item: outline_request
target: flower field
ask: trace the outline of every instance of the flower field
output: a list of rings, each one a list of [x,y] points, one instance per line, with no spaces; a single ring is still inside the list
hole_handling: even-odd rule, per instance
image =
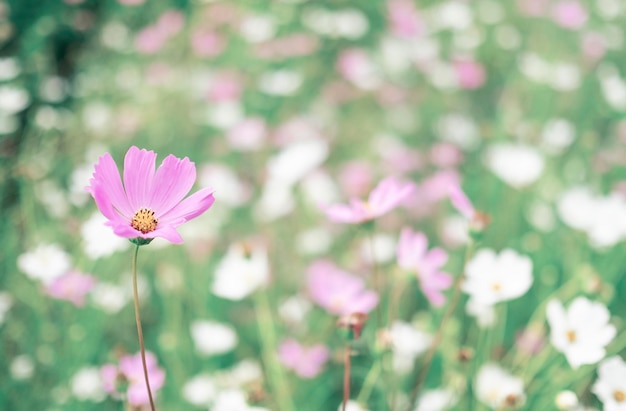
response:
[[[0,411],[108,410],[317,411],[626,410],[626,53],[626,4],[621,0],[319,0],[224,1],[220,0],[0,0],[0,229],[3,234],[0,283]]]

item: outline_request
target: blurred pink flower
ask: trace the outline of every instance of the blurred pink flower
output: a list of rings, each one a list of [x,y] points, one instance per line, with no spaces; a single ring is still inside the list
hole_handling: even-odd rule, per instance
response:
[[[378,78],[376,73],[376,69],[369,55],[364,49],[358,48],[349,48],[341,52],[336,63],[336,69],[344,78],[360,88],[365,89],[374,89],[378,84]]]
[[[459,173],[455,170],[444,170],[436,173],[425,179],[420,186],[420,193],[423,201],[424,200],[431,203],[437,202],[447,198],[449,194],[449,187],[453,185],[458,185],[460,180]]]
[[[308,268],[307,279],[308,291],[313,301],[328,311],[329,313],[339,315],[346,315],[354,313],[369,313],[378,303],[378,296],[376,292],[365,289],[365,285],[362,279],[345,272],[336,267],[335,265],[328,261],[321,260],[314,263]]]
[[[583,35],[581,43],[581,47],[584,54],[586,56],[593,61],[599,60],[606,54],[607,44],[606,40],[602,34],[595,32],[588,32]]]
[[[153,54],[159,51],[164,45],[167,39],[167,37],[158,27],[154,26],[148,26],[140,31],[135,38],[135,49],[139,52],[145,54]]]
[[[555,5],[552,10],[552,16],[555,22],[562,27],[569,29],[576,30],[584,27],[585,23],[587,22],[588,16],[587,10],[576,0],[563,0]]]
[[[156,26],[163,35],[168,38],[177,34],[181,31],[184,26],[185,22],[184,15],[180,11],[174,10],[168,10],[163,13],[160,17],[156,24]]]
[[[54,298],[71,302],[76,306],[83,306],[85,302],[85,297],[95,285],[95,279],[90,275],[74,271],[71,271],[61,276],[56,278],[47,286],[46,290],[47,294]]]
[[[548,9],[548,4],[549,0],[517,0],[517,5],[519,10],[524,14],[528,16],[535,17],[542,17],[547,13]]]
[[[392,177],[388,177],[379,183],[370,194],[367,201],[352,198],[349,204],[337,204],[326,207],[324,211],[331,221],[341,223],[361,223],[372,220],[385,214],[394,209],[409,197],[415,190],[415,185],[410,182],[401,182]]]
[[[474,207],[469,199],[458,184],[453,184],[449,186],[449,194],[450,200],[455,209],[461,213],[465,217],[469,220],[471,220],[475,217],[476,211]]]
[[[191,37],[191,44],[194,54],[199,57],[213,57],[219,55],[224,50],[225,42],[223,38],[213,31],[209,30],[196,30]]]
[[[208,99],[214,102],[222,102],[238,100],[242,90],[242,85],[239,79],[234,74],[228,73],[220,73],[211,84],[208,94]]]
[[[447,168],[456,166],[460,164],[463,159],[463,155],[461,151],[458,147],[453,144],[449,143],[435,143],[431,148],[429,153],[429,157],[432,163],[438,167]]]
[[[373,177],[372,168],[368,162],[362,161],[352,161],[343,166],[339,176],[339,181],[342,191],[349,196],[353,197],[365,195],[371,186]]]
[[[448,273],[441,271],[441,267],[447,262],[448,256],[444,250],[439,248],[434,248],[428,251],[428,241],[425,235],[420,232],[415,233],[411,228],[404,228],[401,233],[398,245],[397,252],[398,265],[402,268],[409,270],[415,270],[421,287],[422,291],[432,305],[437,307],[442,306],[445,302],[445,297],[442,291],[448,289],[452,284],[452,277]]]
[[[319,374],[329,357],[329,350],[322,344],[318,344],[308,347],[302,345],[294,339],[287,339],[282,342],[279,347],[279,360],[284,366],[294,371],[294,373],[303,378],[313,378]]]
[[[422,23],[414,2],[410,0],[392,0],[388,2],[387,8],[389,21],[391,26],[391,32],[395,35],[401,37],[412,37],[421,33],[423,29],[423,23]]]
[[[139,407],[143,405],[149,404],[149,397],[144,378],[144,373],[141,358],[141,353],[133,355],[125,355],[120,360],[119,365],[109,364],[103,366],[100,371],[103,383],[103,387],[106,392],[110,394],[118,395],[122,394],[118,389],[118,384],[125,386],[124,382],[128,384],[126,392],[127,398],[130,404],[134,407]],[[163,369],[158,367],[156,358],[154,354],[150,352],[145,353],[146,359],[147,371],[151,389],[154,393],[160,389],[164,384],[165,380],[165,373]]]
[[[182,160],[172,155],[167,156],[155,172],[156,153],[133,146],[127,151],[124,162],[123,185],[116,165],[111,155],[107,153],[100,157],[87,189],[92,195],[99,209],[108,220],[106,224],[119,236],[131,239],[150,239],[161,237],[173,243],[184,242],[176,229],[180,225],[198,216],[210,208],[214,201],[213,189],[205,188],[184,199],[195,182],[196,174],[195,164],[186,157]]]
[[[460,87],[464,89],[476,89],[481,87],[485,83],[486,77],[485,69],[481,63],[471,60],[458,60],[453,63]]]
[[[227,139],[231,147],[244,151],[251,151],[256,150],[262,147],[265,141],[267,133],[267,129],[265,121],[260,117],[251,117],[243,120],[230,129],[227,135]]]

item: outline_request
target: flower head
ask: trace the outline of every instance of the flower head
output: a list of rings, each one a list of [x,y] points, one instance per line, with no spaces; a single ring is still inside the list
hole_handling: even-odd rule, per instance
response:
[[[398,265],[404,269],[415,270],[423,292],[433,306],[441,306],[445,301],[445,297],[441,291],[448,289],[452,284],[452,278],[448,273],[441,271],[441,267],[446,263],[448,256],[446,252],[439,248],[434,248],[428,251],[428,240],[424,234],[420,232],[416,233],[410,228],[406,228],[402,230],[397,250],[398,260]]]
[[[213,190],[209,188],[203,189],[184,199],[196,180],[196,166],[186,157],[182,160],[172,155],[167,156],[155,172],[156,153],[132,146],[127,152],[124,160],[123,185],[116,165],[109,152],[100,157],[87,190],[91,193],[98,207],[107,219],[106,225],[112,227],[115,234],[124,238],[150,240],[156,237],[161,237],[173,243],[184,242],[176,229],[180,225],[198,216],[207,210],[214,203]]]
[[[415,191],[415,186],[413,183],[401,182],[392,177],[389,177],[380,182],[377,186],[370,194],[367,201],[363,201],[355,198],[351,199],[349,204],[336,204],[328,207],[324,210],[330,220],[339,223],[361,223],[372,220],[385,214],[395,208],[408,198]]]
[[[547,319],[550,326],[550,341],[554,347],[565,355],[571,366],[575,369],[585,364],[593,364],[601,360],[606,354],[605,347],[612,341],[616,334],[616,327],[609,324],[610,314],[608,310],[603,304],[593,302],[583,297],[577,297],[566,310],[558,300],[551,300],[547,306]]]
[[[492,250],[484,249],[477,252],[475,256],[468,263],[466,269],[466,280],[463,284],[463,289],[477,304],[486,305],[492,305],[498,302],[518,298],[527,292],[533,282],[532,271],[532,262],[528,257],[520,255],[510,249],[503,250],[499,255]]]
[[[126,394],[130,404],[135,407],[141,406],[149,403],[149,397],[144,378],[144,372],[140,353],[133,355],[127,355],[122,357],[118,365],[108,364],[101,368],[101,373],[104,390],[111,394],[119,395],[118,386],[118,382],[126,382],[128,386]],[[163,385],[165,381],[165,371],[158,366],[156,357],[150,352],[146,352],[146,362],[151,388],[153,392],[159,390]]]
[[[479,400],[493,409],[503,409],[518,406],[525,402],[525,397],[522,379],[513,376],[496,364],[489,363],[482,366],[479,371],[476,378],[476,394]]]
[[[279,351],[279,358],[282,364],[286,367],[293,370],[297,375],[303,378],[312,378],[320,373],[324,364],[329,359],[329,350],[323,344],[318,344],[308,347],[302,345],[293,339],[287,339],[280,344]]]
[[[83,306],[85,303],[85,298],[87,294],[95,285],[95,281],[93,276],[74,271],[71,271],[53,280],[53,282],[48,285],[46,291],[50,296],[57,299],[70,301],[76,306]]]
[[[606,411],[617,411],[626,410],[626,364],[623,359],[617,356],[613,356],[602,361],[598,368],[598,380],[593,384],[592,391],[602,402]]]
[[[339,269],[331,263],[327,261],[318,261],[311,266],[308,271],[308,287],[312,300],[332,314],[344,315],[361,312],[362,313],[367,313],[373,309],[378,303],[378,295],[373,291],[366,290],[365,285],[363,280]]]

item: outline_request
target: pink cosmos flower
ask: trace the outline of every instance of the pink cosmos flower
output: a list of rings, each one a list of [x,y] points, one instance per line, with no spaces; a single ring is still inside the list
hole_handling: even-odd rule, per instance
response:
[[[455,209],[460,212],[463,216],[469,220],[471,220],[475,217],[476,211],[470,200],[462,190],[458,184],[452,184],[449,188],[449,194],[450,200]]]
[[[108,220],[105,224],[111,227],[116,235],[131,239],[139,238],[147,240],[161,237],[173,243],[182,243],[183,240],[176,229],[179,225],[198,216],[210,208],[214,201],[213,189],[205,188],[184,199],[196,180],[195,164],[186,157],[182,160],[172,155],[167,156],[155,172],[156,153],[132,146],[127,152],[124,160],[123,185],[116,165],[111,155],[107,153],[100,157],[87,190],[91,193],[99,209]]]
[[[408,182],[401,182],[390,176],[379,183],[370,194],[367,201],[363,201],[355,198],[351,199],[349,204],[337,204],[329,206],[324,210],[330,220],[334,222],[343,223],[361,223],[372,220],[385,214],[395,208],[407,199],[415,190],[415,184]]]
[[[552,17],[557,24],[564,28],[575,30],[583,28],[588,19],[588,15],[587,11],[578,1],[572,0],[564,0],[555,5],[552,11]]]
[[[454,67],[460,87],[463,89],[467,89],[471,90],[480,88],[486,82],[486,73],[484,67],[481,63],[467,59],[462,60],[458,60],[454,62]]]
[[[56,299],[72,302],[75,306],[79,307],[85,305],[85,297],[95,285],[95,279],[90,275],[74,271],[71,271],[63,275],[54,279],[52,283],[49,284],[46,289],[47,294]]]
[[[167,39],[167,36],[162,33],[157,26],[148,26],[140,31],[135,38],[135,49],[139,52],[143,54],[153,54],[157,52],[164,46]]]
[[[345,272],[341,270],[330,262],[322,260],[314,263],[309,267],[307,275],[308,289],[312,300],[332,314],[341,315],[346,315],[354,313],[369,313],[378,303],[378,295],[373,291],[366,290],[364,282],[362,279]]]
[[[415,233],[411,228],[404,228],[401,233],[397,251],[398,265],[402,268],[416,271],[422,291],[432,305],[437,307],[442,306],[445,302],[445,297],[442,291],[448,289],[452,284],[452,279],[451,275],[440,270],[444,266],[448,258],[447,253],[443,250],[439,248],[434,248],[428,251],[428,241],[425,235],[421,232]]]
[[[198,30],[193,33],[191,37],[191,44],[194,54],[199,57],[211,57],[219,55],[225,49],[225,40],[214,31],[205,29],[201,30]]]
[[[293,339],[287,339],[282,342],[279,347],[279,360],[284,366],[294,371],[294,373],[303,378],[313,378],[319,374],[329,357],[329,350],[322,344],[318,344],[308,347],[302,345]]]
[[[100,371],[103,383],[103,387],[105,391],[116,396],[122,394],[118,389],[118,383],[124,383],[128,384],[126,392],[127,398],[130,404],[134,407],[139,407],[143,405],[149,404],[149,397],[145,382],[141,358],[141,353],[123,356],[120,360],[119,365],[111,364],[104,365]],[[165,380],[165,373],[163,369],[158,367],[156,358],[154,354],[150,352],[146,352],[146,362],[151,390],[154,392],[158,391],[164,384]]]
[[[389,20],[391,27],[391,32],[396,36],[409,38],[420,34],[423,30],[423,24],[413,1],[407,0],[390,0],[387,7]]]

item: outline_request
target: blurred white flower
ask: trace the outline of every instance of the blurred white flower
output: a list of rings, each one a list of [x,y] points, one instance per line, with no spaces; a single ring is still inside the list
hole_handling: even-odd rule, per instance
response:
[[[437,133],[440,139],[453,143],[464,149],[469,150],[474,148],[480,143],[478,128],[475,122],[470,118],[463,114],[457,113],[452,113],[440,118],[437,124]]]
[[[256,244],[252,244],[242,242],[232,244],[227,253],[220,262],[215,270],[214,279],[211,290],[214,294],[222,298],[233,300],[240,300],[246,297],[267,283],[269,279],[269,267],[267,251],[263,246]]]
[[[445,411],[450,409],[458,402],[458,398],[451,389],[444,388],[437,388],[439,389],[425,390],[423,391],[418,400],[417,405],[414,411]]]
[[[604,19],[609,20],[613,19],[618,17],[626,11],[623,3],[619,0],[598,0],[595,4],[599,13]]]
[[[269,95],[284,96],[289,96],[294,94],[299,89],[303,82],[303,79],[301,74],[297,72],[289,70],[278,70],[276,71],[268,72],[261,75],[259,82],[259,89],[263,92]]]
[[[18,129],[20,124],[18,116],[12,115],[6,115],[0,112],[0,134],[9,134],[14,132]]]
[[[591,301],[583,297],[578,297],[570,305],[567,311],[559,301],[553,299],[548,303],[546,312],[548,322],[550,326],[550,341],[554,347],[565,355],[570,365],[575,369],[585,364],[594,364],[601,360],[606,354],[605,347],[612,341],[616,334],[616,327],[609,323],[610,317],[609,311],[603,304]]]
[[[294,209],[295,201],[291,184],[289,184],[279,179],[273,178],[266,182],[263,188],[263,192],[260,199],[255,208],[255,217],[260,220],[265,222],[274,220],[288,214]]]
[[[16,77],[20,74],[21,70],[19,62],[17,58],[9,57],[0,58],[0,81],[10,80]]]
[[[105,225],[107,219],[99,212],[95,212],[89,219],[85,221],[81,227],[81,234],[83,242],[83,251],[93,260],[109,256],[116,252],[125,250],[129,247],[130,243],[127,239],[118,236],[114,234],[111,228]]]
[[[100,369],[96,367],[85,367],[77,371],[71,379],[70,382],[71,393],[79,400],[97,402],[103,401],[106,396],[103,386]]]
[[[130,299],[130,293],[127,288],[115,284],[100,282],[98,281],[90,293],[92,299],[95,305],[107,313],[112,314],[116,313],[128,303]]]
[[[555,399],[555,404],[558,410],[563,411],[573,411],[579,404],[577,395],[572,391],[566,390],[558,393]]]
[[[527,52],[522,54],[519,60],[518,66],[521,73],[530,79],[537,82],[544,83],[548,80],[551,74],[551,65],[539,56],[533,53]]]
[[[1,325],[5,322],[6,314],[9,310],[13,304],[13,298],[8,292],[4,292],[0,291],[0,325]]]
[[[212,321],[198,320],[191,322],[191,334],[196,350],[202,355],[208,356],[222,354],[232,350],[238,344],[238,338],[234,329],[227,325]]]
[[[518,407],[525,402],[525,397],[522,379],[513,376],[496,364],[489,363],[482,366],[478,372],[476,380],[476,395],[479,400],[491,408],[495,410],[503,409],[507,406],[516,405]]]
[[[546,123],[542,131],[542,145],[550,154],[558,154],[562,152],[573,143],[576,135],[576,129],[572,123],[565,119],[559,118],[555,118]]]
[[[293,295],[282,302],[278,308],[278,313],[282,320],[291,324],[302,324],[306,316],[311,309],[312,306],[310,301],[306,298],[300,295]]]
[[[184,384],[182,391],[183,393],[183,398],[188,402],[196,406],[203,407],[207,407],[212,403],[216,396],[217,390],[215,383],[214,378],[211,374],[206,373],[195,376]]]
[[[602,361],[598,367],[598,378],[592,387],[592,392],[599,398],[603,405],[605,411],[622,411],[626,409],[626,364],[623,359],[617,356],[613,356]]]
[[[44,206],[47,212],[54,217],[61,218],[66,216],[69,210],[69,205],[64,192],[57,183],[51,180],[44,180],[35,184],[35,194],[37,198]]]
[[[283,183],[287,186],[291,186],[301,180],[308,174],[322,164],[328,156],[329,150],[328,143],[320,139],[308,139],[293,142],[284,148],[270,159],[267,166],[270,180],[278,181]]]
[[[626,109],[626,81],[621,77],[617,68],[611,65],[603,65],[598,70],[598,74],[600,81],[602,92],[607,103],[616,110],[622,110]]]
[[[57,244],[40,244],[35,250],[22,254],[17,258],[17,266],[22,271],[30,278],[42,281],[45,284],[49,284],[58,277],[66,273],[71,267],[71,263],[70,256]]]
[[[485,158],[485,164],[495,175],[514,188],[521,188],[530,185],[540,177],[544,168],[544,161],[542,156],[533,148],[524,145],[505,143],[498,143],[490,146],[487,150]]]
[[[468,4],[454,0],[450,0],[448,1],[440,2],[433,10],[433,23],[436,28],[441,29],[463,30],[469,28],[473,22],[473,15],[472,10]]]
[[[110,106],[102,102],[93,101],[85,105],[82,115],[82,120],[86,127],[92,131],[102,133],[108,129],[113,122],[112,119],[113,115]]]
[[[333,235],[326,229],[321,227],[309,229],[298,234],[296,241],[297,248],[300,254],[314,256],[323,254],[328,251],[333,241]]]
[[[243,120],[244,116],[244,111],[239,101],[225,101],[223,102],[215,103],[209,106],[207,120],[210,125],[220,129],[230,129]]]
[[[403,373],[409,373],[413,368],[415,359],[429,348],[432,340],[432,336],[425,332],[408,323],[396,320],[394,321],[389,330],[393,355],[393,367],[396,372]]]
[[[67,82],[64,78],[57,76],[48,76],[42,80],[40,87],[39,93],[41,98],[46,101],[55,103],[63,100],[67,96],[68,90],[68,86]]]
[[[588,187],[574,187],[562,194],[557,204],[557,208],[560,218],[570,227],[580,230],[585,231],[592,246],[599,248],[610,247],[626,238],[626,199],[620,193],[612,193],[607,196],[595,196]]]
[[[213,188],[219,197],[220,202],[232,207],[236,207],[244,205],[250,199],[251,193],[251,188],[244,184],[232,168],[218,163],[211,163],[201,167],[198,177],[198,182],[200,186]]]
[[[341,9],[332,11],[320,8],[311,8],[304,12],[302,19],[304,25],[318,34],[331,37],[344,37],[350,39],[356,39],[362,37],[369,29],[369,23],[366,16],[359,9]]]
[[[228,389],[218,393],[213,406],[210,410],[215,411],[270,411],[265,408],[259,407],[253,407],[248,405],[245,392],[239,389]]]
[[[558,62],[552,64],[549,77],[548,82],[553,88],[559,91],[572,91],[579,88],[581,81],[580,69],[576,65],[565,62]]]
[[[2,85],[0,88],[0,113],[5,114],[15,114],[25,109],[30,103],[30,97],[27,91],[23,89],[8,85]]]
[[[257,361],[249,359],[244,359],[228,370],[223,373],[218,375],[218,381],[222,386],[233,387],[241,387],[263,379],[263,372],[260,365]]]
[[[475,317],[477,323],[480,328],[489,328],[495,325],[496,315],[494,307],[492,304],[484,304],[473,298],[469,298],[466,305],[466,313],[470,316]]]
[[[348,411],[369,411],[369,410],[357,402],[353,400],[348,400],[346,406],[345,410]],[[342,402],[339,406],[338,411],[342,411],[343,410],[343,406]]]
[[[341,200],[337,186],[334,181],[327,172],[320,170],[315,170],[304,177],[300,185],[308,203],[316,209],[319,209],[322,205],[332,204]]]
[[[17,355],[13,360],[10,365],[9,370],[12,377],[17,380],[25,380],[31,378],[34,372],[35,367],[33,361],[29,356],[25,355]]]
[[[362,241],[360,247],[360,254],[364,261],[371,264],[374,261],[378,263],[383,264],[395,259],[396,255],[396,238],[388,234],[378,233],[373,235],[373,239],[367,238]]]
[[[271,16],[267,15],[256,15],[245,17],[240,26],[240,32],[243,38],[252,43],[260,43],[269,40],[275,36],[276,30],[276,26]]]
[[[512,249],[505,249],[499,255],[490,249],[483,249],[478,251],[466,265],[466,277],[461,288],[479,305],[492,305],[498,302],[518,298],[527,292],[533,282],[532,269],[532,261],[528,257],[520,255]]]

